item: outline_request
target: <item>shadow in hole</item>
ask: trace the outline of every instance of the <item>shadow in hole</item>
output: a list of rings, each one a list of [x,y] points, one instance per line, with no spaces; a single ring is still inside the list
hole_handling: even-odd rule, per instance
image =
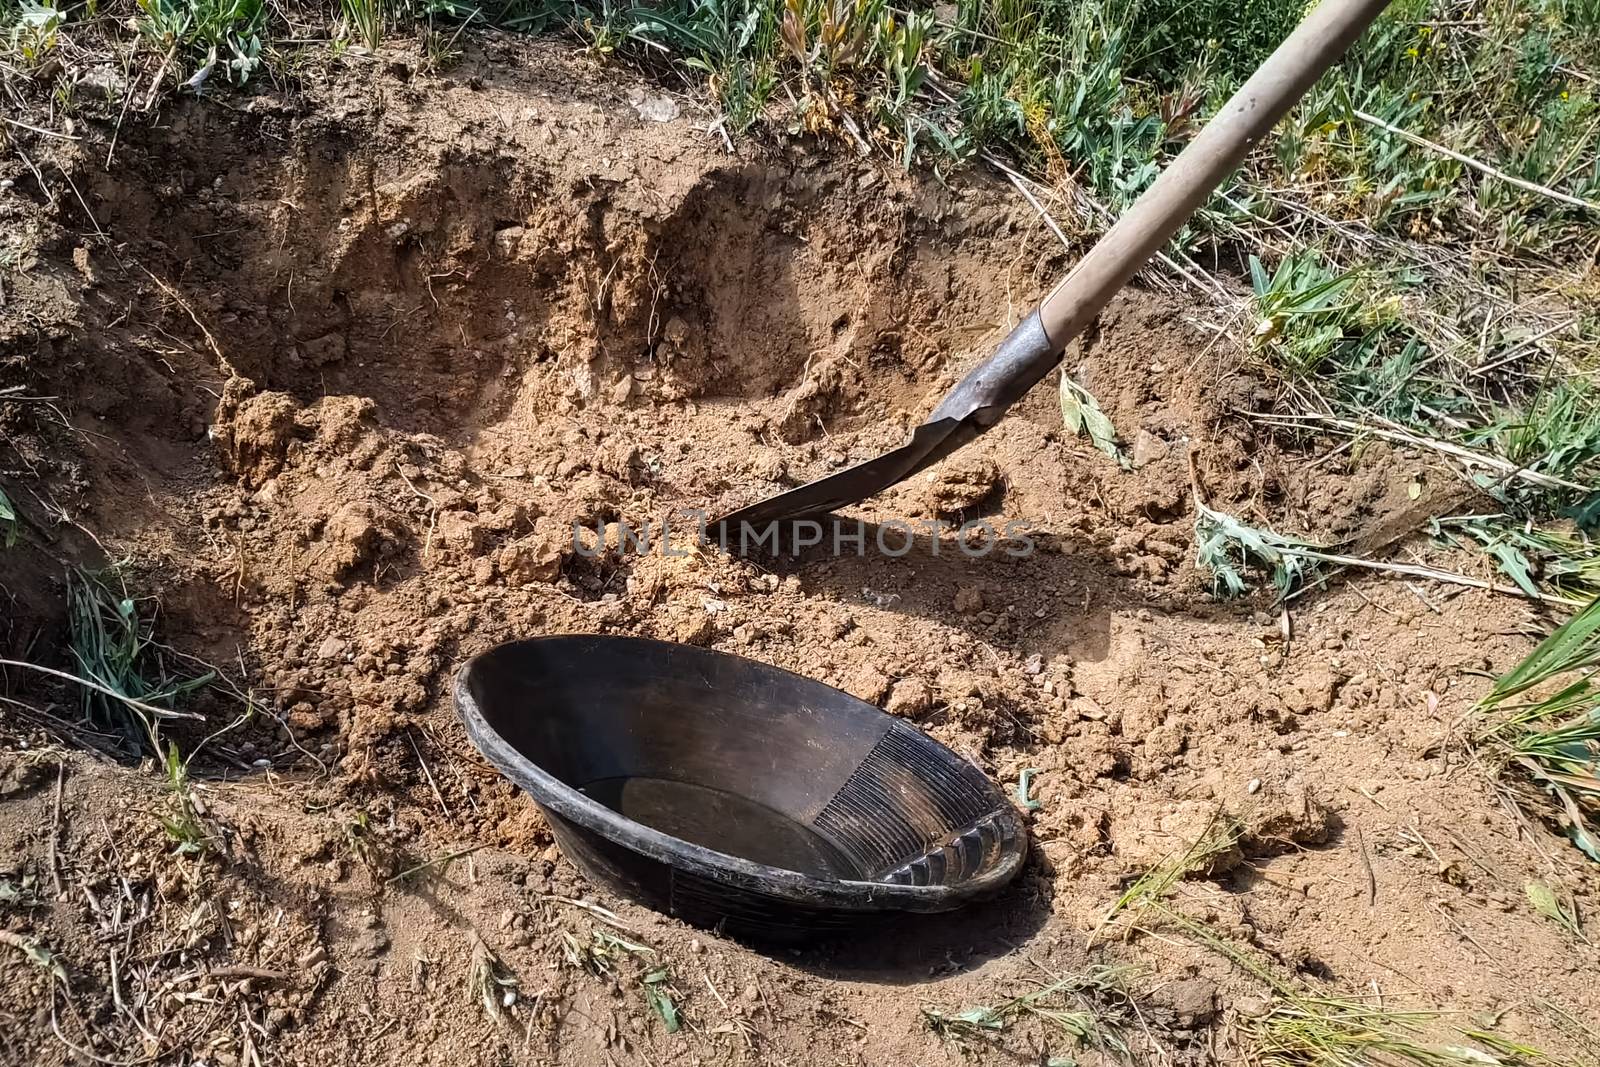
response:
[[[1100,662],[1109,654],[1111,615],[1145,608],[1171,611],[1173,600],[1148,594],[1132,579],[1116,573],[1111,558],[1087,553],[1054,532],[1032,527],[1028,542],[999,540],[982,553],[964,550],[953,535],[935,537],[919,524],[910,532],[892,520],[882,523],[828,515],[821,522],[821,543],[796,555],[769,557],[761,562],[784,574],[795,574],[810,591],[826,591],[845,603],[865,599],[879,608],[952,626],[984,640],[995,640],[997,622],[1010,633],[997,635],[1005,639],[1024,638],[1028,645],[1067,653],[1077,662]],[[960,589],[985,589],[986,600],[981,609],[965,611],[955,603]],[[996,531],[1005,531],[1007,519],[997,517],[990,521]],[[737,539],[729,542],[737,555]],[[1201,606],[1184,604],[1189,611]]]
[[[922,915],[886,916],[863,929],[802,948],[785,950],[750,942],[746,946],[820,978],[901,985],[937,981],[970,971],[989,961],[1011,953],[1037,935],[1050,919],[1054,876],[1048,859],[1034,847],[1020,876],[996,897],[950,912]]]

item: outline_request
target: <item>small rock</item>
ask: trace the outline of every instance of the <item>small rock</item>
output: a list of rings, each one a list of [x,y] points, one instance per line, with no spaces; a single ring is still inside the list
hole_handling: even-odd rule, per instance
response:
[[[1265,1017],[1271,1010],[1271,1006],[1266,1000],[1256,997],[1244,996],[1233,999],[1232,1004],[1234,1010],[1242,1017],[1255,1019]]]
[[[1029,656],[1025,662],[1023,668],[1024,674],[1031,676],[1039,676],[1043,670],[1043,660],[1041,654],[1036,653]]]
[[[1251,778],[1248,782],[1246,786],[1247,793],[1254,795],[1262,788],[1262,782],[1260,778]]]
[[[128,89],[127,79],[118,68],[110,64],[98,64],[85,71],[78,79],[78,85],[102,92],[109,98],[120,99]]]
[[[1082,720],[1099,721],[1106,719],[1107,715],[1105,711],[1096,701],[1084,696],[1072,698],[1070,705],[1071,710]]]
[[[670,122],[679,117],[681,110],[676,101],[666,95],[651,95],[636,87],[629,95],[630,102],[641,119],[656,122]]]
[[[1136,434],[1131,450],[1131,459],[1133,467],[1137,469],[1166,457],[1170,451],[1170,447],[1166,442],[1149,431],[1142,428]]]
[[[335,660],[342,656],[346,649],[348,643],[336,636],[330,635],[322,640],[318,647],[317,653],[318,659],[329,660]]]

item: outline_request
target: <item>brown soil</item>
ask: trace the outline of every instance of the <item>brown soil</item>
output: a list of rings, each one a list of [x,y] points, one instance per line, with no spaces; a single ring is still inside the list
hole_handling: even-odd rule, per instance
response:
[[[1440,505],[1405,488],[1452,484],[1427,458],[1372,449],[1314,464],[1259,437],[1239,414],[1271,399],[1198,307],[1148,290],[1124,293],[1068,361],[1133,447],[1128,471],[1063,432],[1053,391],[1043,387],[963,455],[859,509],[868,520],[943,516],[1031,522],[1039,552],[972,558],[924,535],[904,558],[811,555],[766,565],[714,555],[584,558],[571,551],[571,526],[734,507],[895,445],[963,369],[986,353],[1067,262],[1025,203],[976,175],[942,187],[805,142],[726,151],[693,110],[667,124],[639,119],[629,93],[660,91],[552,47],[489,37],[461,69],[427,78],[398,60],[339,71],[315,94],[187,102],[121,131],[111,171],[104,170],[109,123],[81,144],[29,144],[45,183],[10,155],[0,205],[12,242],[0,320],[0,479],[25,516],[22,541],[0,557],[11,605],[0,651],[68,670],[62,563],[125,560],[130,588],[160,596],[163,641],[218,668],[271,710],[208,741],[194,765],[210,847],[182,857],[158,820],[174,806],[158,772],[94,757],[72,692],[10,670],[0,725],[0,928],[57,953],[66,983],[0,943],[0,1061],[287,1063],[839,1063],[1044,1062],[1073,1044],[1035,1019],[961,1048],[928,1029],[922,1011],[992,1003],[1092,964],[1134,964],[1135,1043],[1172,1063],[1242,1059],[1235,1023],[1259,1005],[1263,987],[1216,954],[1169,934],[1089,937],[1127,880],[1202,833],[1220,808],[1246,827],[1240,847],[1178,890],[1185,908],[1311,988],[1447,1010],[1581,1063],[1600,1058],[1562,1018],[1596,1019],[1595,951],[1528,907],[1523,886],[1538,877],[1591,910],[1600,886],[1559,838],[1516,817],[1454,743],[1452,726],[1485,682],[1529,648],[1527,607],[1474,591],[1364,577],[1298,598],[1285,618],[1258,603],[1216,604],[1192,562],[1195,485],[1219,507],[1301,531],[1383,548]],[[636,907],[589,886],[557,855],[537,811],[472,752],[449,704],[448,679],[462,659],[507,638],[562,631],[639,634],[723,647],[826,680],[911,719],[1010,787],[1035,767],[1034,858],[1017,888],[991,905],[844,946],[765,954]],[[598,975],[566,959],[601,921],[573,899],[600,903],[665,966],[687,1025],[671,1036],[645,1007],[636,958]],[[468,988],[487,951],[500,960],[493,1012]],[[215,689],[196,702],[217,729],[241,707]]]

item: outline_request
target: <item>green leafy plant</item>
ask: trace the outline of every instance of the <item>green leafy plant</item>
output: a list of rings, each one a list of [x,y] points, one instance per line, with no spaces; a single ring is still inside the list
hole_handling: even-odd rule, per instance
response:
[[[18,517],[14,507],[4,491],[0,489],[0,540],[6,548],[14,547],[17,539]]]
[[[170,811],[161,816],[161,825],[174,843],[174,851],[180,855],[198,855],[206,851],[210,837],[189,781],[186,762],[181,759],[176,745],[168,743],[165,762]]]
[[[1245,524],[1236,518],[1196,502],[1196,523],[1197,565],[1210,571],[1214,591],[1218,596],[1231,597],[1243,594],[1250,587],[1243,572],[1254,565],[1264,568],[1270,573],[1273,584],[1281,593],[1287,592],[1306,578],[1313,566],[1312,561],[1300,550],[1316,550],[1311,543]]]
[[[663,1024],[665,1031],[670,1034],[676,1033],[681,1029],[682,1021],[670,986],[671,976],[669,968],[658,966],[647,971],[640,979],[641,986],[647,1005]]]
[[[1060,375],[1059,394],[1064,427],[1074,435],[1086,434],[1095,448],[1107,455],[1125,468],[1129,466],[1129,460],[1119,443],[1115,429],[1110,419],[1102,411],[1095,397],[1068,377],[1064,371]]]
[[[170,669],[166,647],[155,640],[153,619],[141,613],[138,600],[131,596],[116,569],[95,573],[79,569],[68,576],[70,647],[81,676],[111,692],[153,707],[166,707],[209,684],[216,675],[211,670],[194,677]],[[119,734],[133,751],[163,756],[156,732],[157,724],[143,711],[122,699],[84,687],[82,700],[85,716],[99,727]]]
[[[1561,625],[1516,667],[1500,677],[1474,709],[1478,724],[1472,741],[1500,777],[1531,784],[1554,798],[1557,808],[1552,815],[1576,846],[1592,859],[1600,863],[1600,693],[1595,688],[1593,669],[1600,661],[1600,600],[1595,600]]]
[[[347,30],[367,53],[375,53],[381,44],[386,22],[385,0],[340,0]]]
[[[135,22],[141,35],[168,56],[182,56],[194,70],[185,84],[198,92],[219,66],[230,83],[242,86],[260,66],[262,50],[261,34],[267,18],[263,0],[137,0],[140,13]]]
[[[1575,906],[1564,904],[1551,887],[1541,881],[1530,881],[1525,888],[1526,894],[1531,905],[1537,913],[1555,923],[1576,938],[1585,940]]]
[[[61,30],[66,20],[66,13],[53,4],[40,3],[35,0],[23,0],[9,21],[8,43],[10,52],[25,70],[34,70],[43,66],[55,52]]]
[[[1278,361],[1296,375],[1313,374],[1351,330],[1348,320],[1358,305],[1348,298],[1355,275],[1329,269],[1315,251],[1309,250],[1284,258],[1270,275],[1256,256],[1250,256],[1250,272],[1257,317],[1252,340],[1257,347],[1273,349]]]

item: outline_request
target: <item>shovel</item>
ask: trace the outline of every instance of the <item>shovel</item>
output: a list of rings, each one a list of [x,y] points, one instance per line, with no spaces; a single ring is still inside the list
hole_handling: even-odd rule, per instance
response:
[[[1061,362],[1066,345],[1086,327],[1125,283],[1158,251],[1265,134],[1385,8],[1389,0],[1322,0],[1143,194],[987,360],[964,377],[902,447],[832,475],[729,513],[710,524],[724,535],[747,524],[758,530],[774,522],[817,516],[868,498],[941,460],[992,427],[1006,410]]]

